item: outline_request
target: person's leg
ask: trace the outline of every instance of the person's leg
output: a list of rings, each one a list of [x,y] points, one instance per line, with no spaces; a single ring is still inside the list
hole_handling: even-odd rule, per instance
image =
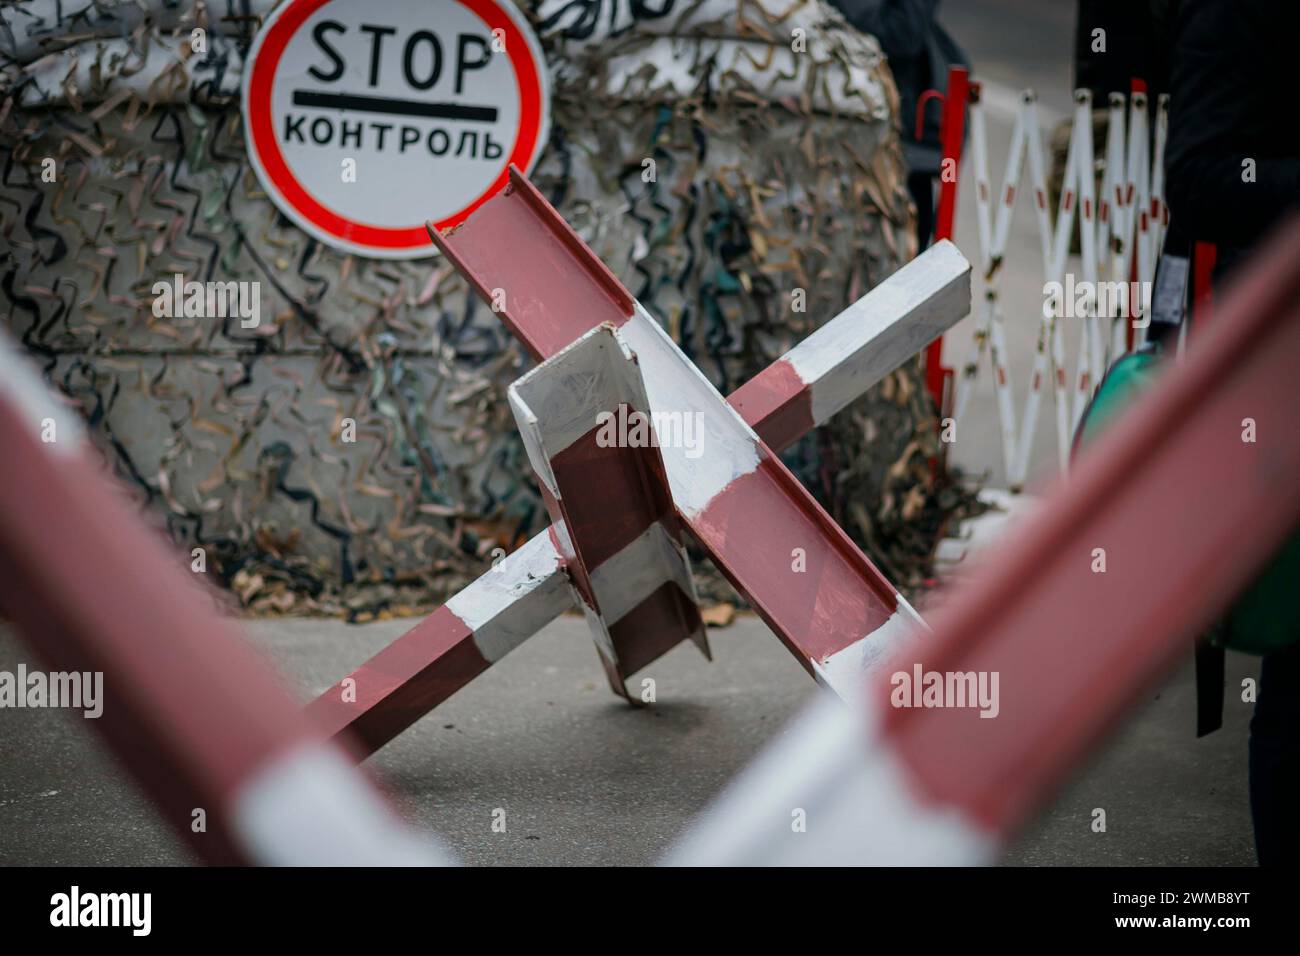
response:
[[[1300,857],[1300,645],[1264,656],[1262,660],[1257,701],[1250,728],[1249,759],[1250,796],[1258,860],[1261,866],[1292,864]]]
[[[926,249],[932,240],[935,220],[935,204],[933,182],[933,177],[927,173],[914,171],[909,173],[908,187],[917,209],[917,222],[918,254]]]

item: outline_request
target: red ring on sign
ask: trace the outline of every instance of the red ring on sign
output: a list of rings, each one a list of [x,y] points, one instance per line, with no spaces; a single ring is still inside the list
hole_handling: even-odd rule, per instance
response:
[[[380,227],[353,222],[323,205],[302,186],[289,167],[275,137],[271,109],[271,93],[275,70],[290,40],[306,19],[331,0],[294,0],[266,30],[253,65],[249,89],[249,126],[252,144],[266,174],[288,204],[324,232],[350,243],[390,249],[407,249],[431,246],[424,224],[403,228]],[[541,85],[531,47],[512,18],[491,0],[454,0],[474,12],[491,30],[502,29],[509,50],[526,50],[527,77],[521,75],[521,65],[512,55],[509,59],[515,74],[520,104],[519,137],[496,180],[483,194],[459,211],[434,224],[441,230],[457,224],[505,186],[510,164],[527,169],[540,129]]]

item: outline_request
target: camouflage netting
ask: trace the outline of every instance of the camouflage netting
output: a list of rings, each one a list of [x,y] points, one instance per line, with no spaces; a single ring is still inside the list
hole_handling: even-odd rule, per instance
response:
[[[483,571],[494,548],[511,548],[546,522],[503,393],[525,364],[509,333],[443,261],[385,262],[348,256],[323,245],[288,222],[266,198],[247,162],[238,99],[244,52],[270,0],[215,0],[206,5],[158,0],[36,0],[4,8],[3,67],[0,297],[10,326],[59,389],[80,404],[105,455],[181,547],[205,547],[209,567],[255,610],[399,611],[437,600]],[[817,0],[702,0],[696,4],[546,0],[531,12],[547,52],[553,87],[551,140],[532,179],[725,394],[912,257],[913,221],[890,123],[897,97],[877,45]],[[785,456],[796,472],[901,587],[921,582],[940,526],[968,497],[931,478],[935,415],[911,365]],[[248,331],[233,320],[155,318],[151,288],[176,273],[201,281],[260,280],[262,324]],[[190,49],[195,26],[207,30],[207,51]],[[339,441],[347,418],[357,422],[357,442]],[[55,182],[42,179],[47,157],[56,160]],[[704,593],[726,594],[706,573]]]

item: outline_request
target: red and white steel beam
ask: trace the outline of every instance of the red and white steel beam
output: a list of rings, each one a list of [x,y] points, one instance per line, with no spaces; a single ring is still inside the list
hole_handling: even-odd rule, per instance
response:
[[[441,251],[496,310],[534,356],[542,360],[603,322],[618,328],[637,357],[653,411],[701,421],[706,447],[697,459],[680,448],[661,448],[676,510],[730,581],[746,596],[801,663],[822,682],[841,692],[856,687],[858,674],[894,641],[915,631],[919,617],[658,325],[523,175],[512,168],[510,184],[462,224],[443,234],[430,230]]]
[[[182,838],[206,862],[304,865],[436,863],[442,856],[398,823],[379,793],[335,746],[322,742],[301,709],[231,626],[214,615],[211,599],[133,516],[126,497],[102,475],[103,465],[85,439],[78,417],[50,393],[12,344],[0,332],[0,444],[7,458],[0,472],[0,604],[52,671],[103,673],[103,715],[91,721]]]
[[[552,528],[612,689],[629,700],[625,678],[688,637],[708,656],[708,643],[661,455],[660,444],[698,439],[682,421],[653,420],[636,359],[614,327],[602,324],[549,358],[510,386],[509,400],[553,522]]]
[[[308,710],[328,735],[349,735],[365,755],[380,747],[569,607],[567,579],[554,529],[548,529],[508,556],[438,611],[319,697]],[[944,239],[907,264],[730,397],[729,402],[768,445],[778,451],[830,417],[967,314],[970,301],[970,265],[952,243]],[[673,624],[680,612],[678,597],[647,585],[625,596],[638,599],[637,614],[619,616],[611,630],[627,657],[643,666],[652,658],[632,653],[640,630],[653,630],[645,648],[662,647],[665,634],[676,634],[673,644],[691,633]],[[581,241],[563,234],[522,255],[517,242],[509,247],[519,268],[533,255],[544,263],[558,245]],[[543,348],[558,349],[560,337],[530,329],[520,335],[536,358]],[[568,296],[561,304],[581,315],[587,304],[583,297],[601,291],[586,285],[557,291]],[[600,285],[628,308],[632,301],[610,275]],[[627,587],[638,588],[638,579],[628,572]],[[481,288],[495,302],[494,288]]]
[[[1145,402],[1084,452],[1068,483],[1059,482],[1036,515],[961,584],[932,618],[933,630],[873,675],[857,709],[823,700],[727,791],[668,859],[671,864],[959,864],[988,862],[1154,683],[1186,653],[1197,635],[1239,594],[1300,525],[1300,437],[1292,421],[1300,400],[1295,361],[1300,349],[1300,219],[1266,245],[1267,252],[1232,289],[1221,318],[1193,346],[1184,365],[1170,368]],[[900,676],[917,673],[997,677],[996,716],[985,719],[976,707],[919,706]],[[1244,419],[1254,420],[1256,441],[1243,441]],[[803,810],[805,832],[793,832],[791,816]]]

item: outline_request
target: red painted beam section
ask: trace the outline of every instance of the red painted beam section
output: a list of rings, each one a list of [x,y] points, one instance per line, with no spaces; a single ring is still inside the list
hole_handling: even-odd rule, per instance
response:
[[[732,482],[691,525],[719,568],[738,589],[746,594],[767,623],[806,668],[811,660],[822,661],[882,627],[897,610],[897,593],[840,528],[821,509],[792,474],[773,456],[761,462],[759,469]],[[808,565],[803,572],[792,572],[792,558],[797,549],[804,553]]]
[[[579,282],[570,281],[571,262],[586,251],[585,244],[562,218],[553,217],[552,227],[522,254],[519,242],[500,238],[534,234],[529,229],[551,206],[512,165],[509,182],[502,194],[485,202],[467,222],[442,234],[430,223],[427,231],[444,256],[494,310],[536,360],[548,358],[603,321],[619,327],[632,315],[633,297],[599,259]],[[488,287],[479,276],[510,275],[509,285]],[[518,202],[503,202],[500,198],[515,195]]]
[[[815,427],[811,392],[795,368],[787,360],[781,359],[773,363],[730,395],[727,400],[772,450],[778,453],[791,445]]]

